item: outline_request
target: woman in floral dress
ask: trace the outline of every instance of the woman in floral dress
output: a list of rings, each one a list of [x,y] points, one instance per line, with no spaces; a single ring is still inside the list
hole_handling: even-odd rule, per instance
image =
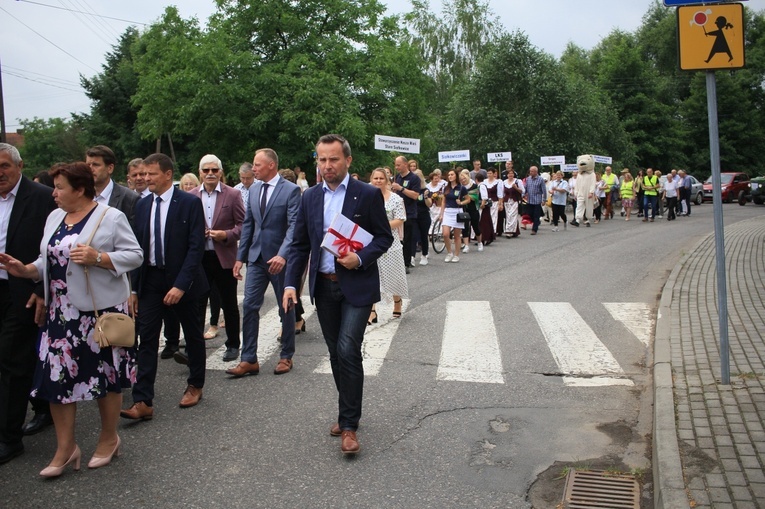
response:
[[[130,294],[127,273],[142,263],[143,253],[124,214],[116,209],[96,204],[93,200],[95,193],[92,171],[84,162],[55,166],[52,172],[55,184],[53,195],[59,207],[48,218],[41,246],[41,256],[34,263],[25,265],[5,254],[0,255],[0,264],[14,276],[45,280],[47,312],[39,338],[38,359],[31,396],[49,401],[56,430],[57,450],[51,463],[39,473],[44,477],[58,477],[70,463],[78,470],[81,454],[75,440],[76,402],[97,399],[101,418],[101,431],[96,449],[88,465],[91,469],[105,466],[119,453],[120,443],[117,427],[122,400],[121,389],[129,386],[135,379],[133,349],[110,347],[101,348],[93,334],[95,322],[94,302],[98,302],[100,313],[113,312],[127,313]],[[86,284],[85,273],[89,277],[91,294]],[[85,244],[95,230],[90,246]]]
[[[377,168],[370,174],[370,183],[381,190],[385,201],[385,207],[394,239],[390,248],[377,260],[380,275],[381,297],[383,301],[393,300],[393,318],[400,318],[402,310],[402,298],[408,298],[408,288],[403,257],[403,248],[399,231],[403,226],[406,216],[403,199],[390,191],[390,185],[386,174],[382,168]],[[374,305],[367,324],[377,323],[377,314]]]

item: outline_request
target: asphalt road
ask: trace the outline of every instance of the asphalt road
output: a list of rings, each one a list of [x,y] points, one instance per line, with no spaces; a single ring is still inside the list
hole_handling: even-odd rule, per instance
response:
[[[411,300],[399,324],[389,320],[389,308],[380,308],[381,321],[370,333],[383,344],[380,370],[366,377],[364,411],[359,436],[362,449],[357,458],[344,458],[328,431],[336,416],[336,394],[331,376],[320,371],[327,354],[315,315],[309,318],[306,332],[298,336],[294,371],[281,377],[271,374],[276,358],[262,359],[261,375],[231,381],[220,369],[209,369],[202,404],[192,409],[178,409],[187,369],[171,360],[160,361],[154,421],[120,423],[124,453],[108,467],[93,471],[68,472],[58,480],[44,481],[36,476],[53,455],[55,436],[52,429],[24,441],[28,452],[0,469],[0,499],[3,507],[196,508],[306,507],[315,508],[397,508],[532,507],[527,494],[538,475],[558,462],[588,465],[605,461],[637,472],[650,470],[651,404],[652,391],[648,369],[651,349],[605,303],[634,303],[655,313],[661,288],[680,255],[713,230],[711,203],[693,208],[693,216],[670,223],[615,220],[554,233],[544,225],[539,235],[499,240],[478,254],[473,247],[457,264],[444,264],[441,256],[431,255],[431,264],[413,269],[409,279]],[[500,372],[494,383],[442,379],[441,355],[445,337],[453,333],[455,324],[479,324],[490,308],[493,330],[476,326],[475,332],[464,334],[465,344],[490,344],[493,333],[498,351],[485,365],[499,359]],[[566,371],[566,349],[547,345],[555,329],[534,314],[534,303],[554,303],[553,311],[584,330],[570,334],[597,340],[617,363],[622,372]],[[98,434],[98,408],[92,403],[79,405],[77,439],[86,459],[92,454]],[[765,213],[765,206],[725,204],[726,224]],[[209,360],[219,357],[222,336],[208,343]],[[585,385],[600,375],[623,385]],[[557,486],[548,485],[548,500],[561,500]],[[272,295],[268,295],[264,310],[276,305]],[[650,484],[643,495],[650,499]]]

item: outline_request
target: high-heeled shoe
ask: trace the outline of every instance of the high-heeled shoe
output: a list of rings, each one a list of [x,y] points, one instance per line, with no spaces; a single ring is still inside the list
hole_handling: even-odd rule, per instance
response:
[[[367,325],[370,326],[374,323],[378,323],[378,319],[377,312],[374,310],[372,310],[370,314],[370,317],[372,313],[374,314],[374,318],[368,319]]]
[[[401,310],[397,311],[395,310],[395,306],[394,307],[394,309],[392,313],[393,318],[400,318],[402,314]],[[402,303],[402,299],[398,299],[400,300],[394,300],[394,305],[395,305],[399,305]]]
[[[47,478],[54,478],[61,475],[69,464],[73,463],[73,468],[76,472],[80,470],[81,456],[81,451],[80,449],[76,444],[75,449],[70,457],[64,465],[57,467],[49,466],[40,471],[39,476]]]
[[[120,452],[121,440],[118,435],[116,445],[112,452],[106,457],[98,457],[94,455],[90,460],[88,464],[88,468],[93,469],[102,467],[111,463],[112,457],[119,456]]]
[[[304,319],[299,320],[301,321],[296,322],[295,327],[295,333],[296,335],[300,333],[301,332],[305,332],[306,328]]]

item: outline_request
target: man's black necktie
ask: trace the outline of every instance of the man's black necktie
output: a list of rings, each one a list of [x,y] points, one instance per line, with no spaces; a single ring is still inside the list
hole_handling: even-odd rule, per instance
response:
[[[157,268],[164,268],[164,263],[162,249],[161,222],[160,207],[161,209],[162,198],[158,196],[156,199],[156,203],[154,223],[154,247],[155,263]]]
[[[263,217],[265,212],[267,200],[267,192],[269,184],[268,183],[264,183],[262,187],[262,194],[260,202],[260,210],[261,218]]]

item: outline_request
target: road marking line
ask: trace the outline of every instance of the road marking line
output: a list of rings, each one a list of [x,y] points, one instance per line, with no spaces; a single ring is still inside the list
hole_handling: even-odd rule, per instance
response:
[[[602,303],[606,308],[615,320],[619,321],[643,343],[646,347],[650,347],[652,337],[651,334],[653,329],[654,321],[650,306],[646,303]]]
[[[367,327],[362,344],[363,365],[365,376],[377,376],[381,368],[402,319],[392,319],[393,304],[377,303],[376,308],[378,316],[378,323]],[[331,367],[328,356],[314,369],[314,373],[325,374],[331,374]],[[403,299],[402,308],[402,315],[406,312],[410,299]]]
[[[261,315],[259,325],[258,346],[257,357],[261,366],[268,362],[270,357],[281,350],[281,343],[276,339],[281,333],[281,325],[278,306],[275,306],[267,312]],[[240,361],[223,362],[222,357],[226,350],[225,344],[210,355],[208,355],[206,369],[211,370],[226,370],[235,367]],[[306,321],[315,313],[315,307],[305,298],[303,301],[304,312],[303,317]]]
[[[634,385],[632,381],[624,378],[625,373],[610,352],[570,303],[560,302],[528,302],[530,307],[542,331],[549,348],[561,372],[565,375],[576,375],[572,377],[563,376],[563,380],[566,385]],[[616,375],[611,377],[606,375]]]
[[[467,382],[504,384],[501,355],[490,302],[486,301],[448,301],[447,305],[441,353],[437,375],[437,380],[463,381]],[[464,314],[469,309],[469,315]]]

